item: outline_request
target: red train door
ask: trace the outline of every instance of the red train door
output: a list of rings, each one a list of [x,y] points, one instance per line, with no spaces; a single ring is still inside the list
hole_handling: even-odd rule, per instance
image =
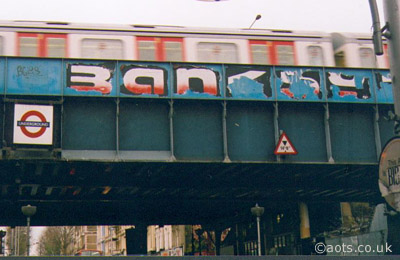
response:
[[[52,34],[30,33],[18,33],[17,52],[17,56],[42,57],[67,57],[67,35],[63,34]]]
[[[149,37],[136,37],[137,45],[137,56],[139,60],[158,61],[185,61],[184,53],[183,38],[171,38]]]
[[[249,40],[250,47],[250,51],[251,63],[256,64],[286,65],[297,65],[295,50],[294,46],[294,42],[286,41],[269,41]]]
[[[274,52],[273,50],[272,56],[273,64],[278,65],[297,65],[296,56],[294,45],[294,42],[286,41],[275,41],[273,42],[273,46]]]

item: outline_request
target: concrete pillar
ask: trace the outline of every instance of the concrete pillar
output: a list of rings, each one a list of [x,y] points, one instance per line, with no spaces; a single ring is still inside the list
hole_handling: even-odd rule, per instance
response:
[[[305,239],[310,238],[310,224],[309,220],[308,207],[306,203],[300,202],[299,205],[300,224],[300,237],[301,239]]]
[[[343,226],[350,227],[354,224],[354,219],[352,214],[351,205],[349,202],[341,202],[341,208],[342,222]]]

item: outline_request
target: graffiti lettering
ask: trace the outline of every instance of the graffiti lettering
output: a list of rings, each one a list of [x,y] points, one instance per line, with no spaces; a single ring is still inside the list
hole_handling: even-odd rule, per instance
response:
[[[69,75],[68,82],[67,86],[78,91],[94,91],[99,92],[105,95],[110,93],[112,89],[111,79],[112,77],[112,69],[102,66],[95,65],[75,64],[70,64],[68,67],[67,75]]]
[[[320,99],[322,98],[321,85],[320,87],[321,83],[320,75],[318,71],[307,71],[303,72],[300,78],[300,80],[305,80],[303,81],[309,82],[309,86],[313,89],[314,89],[314,94],[318,96],[319,100]]]
[[[108,62],[94,62],[83,61],[75,63],[66,62],[66,94],[91,95],[117,95],[115,82],[120,82],[119,89],[121,95],[168,96],[171,92],[174,97],[189,97],[210,98],[221,97],[224,93],[226,98],[251,99],[265,100],[275,98],[279,100],[290,100],[321,101],[325,96],[329,99],[342,102],[351,101],[389,103],[393,102],[392,97],[390,75],[388,71],[356,70],[358,69],[314,68],[278,67],[239,65],[219,65],[211,64],[199,65],[156,63],[122,62],[116,75],[114,76],[117,63],[112,61]],[[15,75],[26,81],[26,77],[43,76],[44,68],[40,66],[21,66],[24,64],[18,63],[13,70]],[[225,86],[225,91],[222,91],[221,86]],[[225,78],[221,82],[221,76]],[[91,92],[87,94],[83,92]]]
[[[219,90],[219,86],[218,81],[219,77],[218,73],[212,70],[207,68],[187,67],[180,67],[176,69],[176,89],[175,93],[182,95],[187,93],[188,91],[200,93],[206,93],[215,96],[220,96]]]
[[[242,77],[246,77],[252,80],[254,80],[267,73],[264,71],[255,71],[251,70],[243,73],[238,74],[228,77],[228,83],[229,85],[233,83],[235,81],[233,80],[238,80]]]
[[[382,74],[383,73],[377,72],[375,73],[376,79],[376,81],[378,89],[381,89],[382,87],[382,83],[390,83],[391,85],[392,81],[390,75],[387,76],[387,77]]]
[[[268,67],[267,69],[262,69],[258,67],[238,66],[230,66],[226,68],[227,86],[226,93],[227,97],[240,98],[265,99],[272,97],[272,90],[270,81],[271,75],[271,71]]]
[[[276,73],[277,78],[281,81],[279,88],[281,93],[288,97],[292,99],[302,99],[313,98],[314,95],[318,99],[322,99],[323,95],[321,89],[321,81],[320,72],[317,70],[277,70]]]
[[[154,95],[152,94],[164,96],[168,94],[168,91],[166,83],[167,81],[167,71],[164,69],[156,67],[150,67],[128,66],[121,66],[121,70],[123,78],[123,85],[121,85],[121,92],[125,94],[129,94],[140,95],[145,94]]]
[[[41,72],[39,67],[35,66],[18,66],[17,69],[17,77],[23,76],[24,77],[29,77],[42,76]]]
[[[333,97],[333,88],[337,86],[337,93],[340,97],[349,96],[353,96],[358,99],[367,99],[371,98],[370,85],[369,78],[362,77],[362,88],[357,88],[356,77],[355,75],[349,75],[341,73],[331,72],[326,73],[327,82],[328,98]]]

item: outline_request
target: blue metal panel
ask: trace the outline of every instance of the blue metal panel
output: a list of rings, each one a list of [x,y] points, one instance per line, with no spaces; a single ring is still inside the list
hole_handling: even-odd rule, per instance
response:
[[[117,87],[115,71],[116,65],[116,61],[67,61],[65,64],[65,82],[64,93],[65,95],[80,96],[104,96],[117,97]]]
[[[234,102],[233,101],[228,103],[227,110],[227,128],[228,150],[229,158],[233,161],[274,161],[275,159],[274,150],[275,144],[273,120],[273,107],[271,103],[261,102],[246,102],[242,101]]]
[[[60,95],[62,87],[62,61],[58,59],[40,59],[17,58],[13,59],[8,59],[7,68],[7,88],[6,92],[9,94],[38,95]],[[0,67],[3,67],[1,63]]]
[[[140,63],[124,62],[119,64],[119,72],[118,74],[120,86],[120,96],[122,97],[126,96],[131,97],[166,97],[170,96],[171,91],[169,91],[171,68],[171,64],[155,63]]]
[[[377,159],[373,124],[374,114],[373,107],[368,105],[346,104],[329,104],[330,118],[330,124],[332,148],[332,152],[335,162],[369,162],[376,163]]]
[[[209,65],[177,64],[173,64],[174,74],[174,88],[173,95],[174,97],[185,98],[210,99],[208,98],[217,99],[222,99],[224,96],[223,89],[223,73],[222,75],[223,65]]]
[[[303,101],[325,101],[325,94],[324,83],[323,70],[316,68],[307,68],[285,67],[275,67],[275,81],[277,96],[278,100]]]
[[[373,78],[372,70],[350,69],[326,69],[326,81],[327,95],[328,101],[349,102],[371,103],[375,103],[375,98],[373,86],[375,86]]]
[[[253,100],[275,100],[276,96],[274,86],[272,79],[272,67],[258,66],[230,65],[227,65],[225,69],[227,85],[226,90],[226,97],[230,99]]]
[[[386,70],[376,70],[378,71],[374,71],[375,81],[375,88],[377,103],[386,103],[393,104],[394,100],[393,99],[392,84],[391,79],[390,72]]]
[[[170,139],[169,110],[169,105],[167,101],[163,100],[157,100],[153,99],[149,100],[125,100],[127,99],[121,101],[120,105],[119,120],[119,146],[120,150],[151,151],[170,151]]]
[[[306,103],[285,103],[281,102],[279,105],[279,128],[285,132],[298,152],[298,154],[293,156],[288,156],[285,160],[300,162],[327,162],[326,144],[325,141],[324,115],[325,111],[323,105],[316,103],[312,104]]]
[[[222,123],[222,106],[220,102],[216,101],[199,101],[199,100],[174,101],[174,115],[173,119],[174,123],[174,151],[177,159],[192,160],[223,161],[223,146]]]
[[[64,103],[62,142],[62,149],[67,150],[116,150],[116,105],[114,100],[104,99],[100,100],[96,99],[78,98],[67,98]]]

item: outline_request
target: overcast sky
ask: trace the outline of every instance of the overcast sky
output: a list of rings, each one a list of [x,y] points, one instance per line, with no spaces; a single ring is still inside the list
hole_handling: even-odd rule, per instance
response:
[[[72,0],[65,1],[44,0],[13,0],[2,4],[0,11],[0,20],[34,20],[57,21],[88,23],[130,24],[174,25],[194,27],[245,28],[249,27],[258,13],[263,17],[255,23],[254,28],[311,30],[331,32],[335,31],[348,32],[371,32],[372,23],[368,0],[229,0],[217,2],[206,2],[198,0]],[[381,20],[383,20],[382,0],[377,0],[381,13]]]

